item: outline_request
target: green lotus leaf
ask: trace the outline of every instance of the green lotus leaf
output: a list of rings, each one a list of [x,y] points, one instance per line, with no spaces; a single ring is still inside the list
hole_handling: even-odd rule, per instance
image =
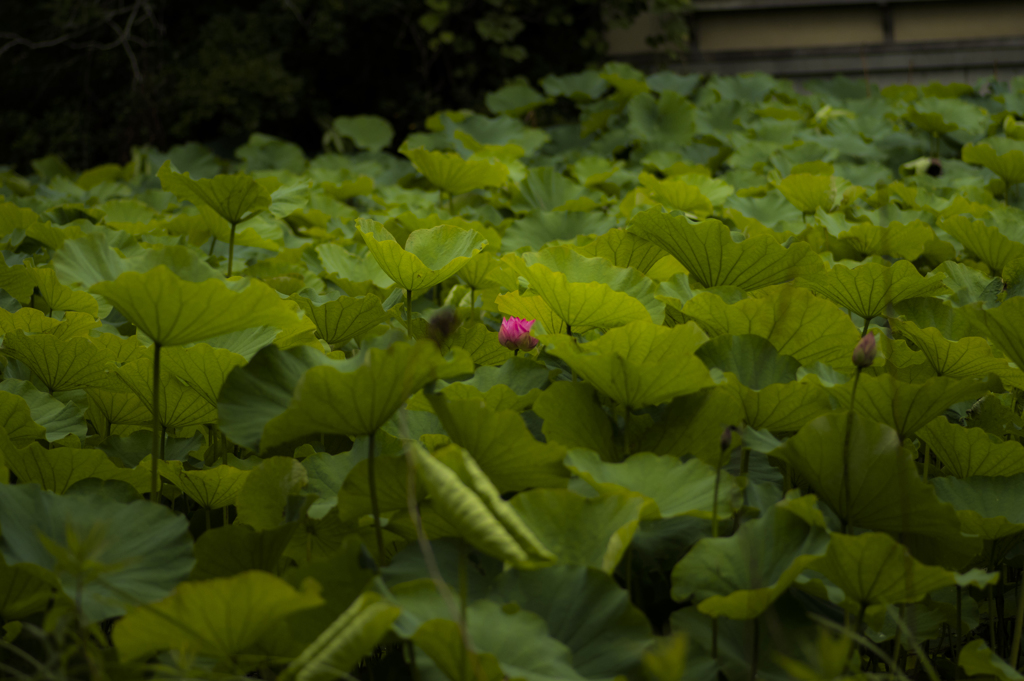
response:
[[[814,214],[819,208],[827,213],[832,210],[836,196],[836,180],[830,176],[805,173],[796,173],[783,178],[776,186],[781,194],[796,208],[803,214]]]
[[[663,180],[659,180],[648,173],[641,173],[639,179],[641,184],[655,201],[676,210],[692,213],[700,218],[706,218],[713,212],[714,207],[710,199],[702,193],[701,188],[679,178],[671,177]]]
[[[294,679],[298,681],[331,681],[337,678],[339,673],[347,674],[365,656],[370,654],[388,631],[401,612],[400,608],[383,600],[380,595],[370,592],[361,595],[305,649],[298,655],[278,677],[283,681]]]
[[[520,412],[531,407],[548,382],[550,370],[536,362],[525,358],[512,357],[499,367],[487,366],[479,367],[471,379],[452,383],[439,390],[449,401],[481,400],[490,411],[512,410]],[[418,395],[408,403],[407,408],[420,408],[428,410],[433,409],[424,395]]]
[[[630,226],[631,232],[658,245],[682,263],[696,280],[707,288],[721,286],[735,286],[748,291],[786,282],[798,277],[815,273],[824,267],[820,257],[812,251],[808,244],[796,243],[788,247],[781,246],[775,238],[765,235],[750,237],[738,243],[734,241],[727,226],[715,219],[692,224],[683,216],[668,214],[656,208],[635,215]]]
[[[492,253],[484,251],[473,256],[458,272],[460,279],[473,289],[476,290],[495,286],[490,280],[489,276],[498,266],[498,262]]]
[[[270,345],[259,351],[246,365],[238,367],[230,373],[221,390],[218,399],[218,426],[225,435],[233,441],[252,449],[258,448],[265,424],[284,412],[290,404],[298,382],[306,371],[313,367],[333,362],[320,351],[302,346],[286,350]]]
[[[492,92],[487,93],[485,97],[485,104],[492,114],[497,115],[505,114],[515,117],[519,117],[536,108],[551,103],[554,99],[546,98],[529,84],[521,83],[511,83]]]
[[[963,479],[948,477],[937,478],[932,482],[939,500],[949,503],[957,510],[964,532],[977,535],[985,540],[992,541],[1024,531],[1024,516],[1018,503],[1024,484],[1024,475],[1020,474],[1008,477],[974,477]]]
[[[897,430],[901,437],[909,437],[945,411],[950,405],[967,400],[977,399],[988,392],[988,383],[983,379],[974,378],[956,379],[943,376],[931,378],[919,383],[906,383],[886,374],[876,376],[864,375],[860,377],[854,410]],[[850,408],[850,396],[854,384],[850,382],[832,387],[828,390],[844,408]]]
[[[341,287],[350,296],[363,296],[372,291],[372,286],[384,290],[393,286],[392,280],[381,268],[371,253],[367,253],[361,256],[352,253],[339,244],[330,242],[318,245],[315,250],[323,267],[326,277]]]
[[[158,419],[163,428],[180,428],[217,422],[217,407],[200,392],[186,385],[161,366],[159,381],[159,410]],[[125,364],[116,369],[116,374],[127,388],[133,392],[145,406],[152,419],[153,401],[153,374],[152,359],[142,359]]]
[[[356,116],[340,116],[333,119],[331,130],[340,136],[350,139],[357,148],[375,152],[382,150],[390,145],[395,134],[393,127],[389,121],[379,116],[373,115],[358,115]]]
[[[547,212],[535,211],[513,222],[502,237],[502,251],[515,251],[526,247],[537,251],[548,243],[558,241],[572,241],[582,235],[600,235],[608,233],[615,225],[615,219],[598,211],[569,211]]]
[[[562,359],[588,382],[618,403],[634,409],[667,402],[676,397],[694,392],[714,384],[705,366],[692,352],[707,338],[696,324],[688,323],[668,329],[643,320],[610,330],[599,339],[580,345],[572,338],[564,335],[544,336],[547,352]]]
[[[628,101],[627,108],[628,120],[627,129],[634,140],[645,142],[650,148],[678,148],[687,145],[692,141],[695,130],[695,107],[687,98],[673,91],[665,91],[656,99],[650,92],[642,91]],[[640,80],[643,90],[647,89],[645,84]]]
[[[221,388],[233,369],[245,363],[245,358],[238,354],[224,349],[212,347],[206,344],[198,344],[187,347],[171,346],[163,350],[161,357],[161,365],[173,376],[189,387],[198,392],[212,405],[216,405]]]
[[[307,510],[307,516],[317,520],[321,519],[337,506],[340,489],[347,479],[360,480],[360,476],[349,476],[354,468],[360,463],[359,456],[352,451],[335,455],[319,452],[305,458],[302,462],[307,471],[308,478],[307,493],[314,493],[319,497]],[[365,474],[362,478],[369,478]]]
[[[761,390],[773,384],[786,383],[796,380],[796,373],[801,364],[791,357],[779,354],[771,343],[759,336],[748,334],[741,335],[721,335],[702,344],[696,351],[696,355],[710,368],[716,368],[735,375],[742,384],[754,390]]]
[[[225,660],[235,659],[248,653],[254,653],[263,638],[279,633],[278,625],[289,615],[319,606],[324,601],[318,594],[319,588],[311,583],[299,591],[280,578],[255,569],[231,577],[179,584],[174,594],[154,605],[133,609],[114,626],[113,641],[120,658],[126,662],[143,659],[165,650],[186,651]]]
[[[567,490],[547,489],[535,489],[515,495],[510,503],[543,545],[556,555],[560,563],[589,566],[611,575],[626,551],[639,523],[645,502],[639,495],[617,495],[594,498],[588,498]]]
[[[759,518],[745,522],[731,537],[701,539],[672,570],[672,598],[677,601],[692,599],[700,612],[715,617],[725,616],[731,619],[751,619],[759,616],[784,592],[802,571],[825,555],[829,542],[829,535],[814,495],[788,499],[770,506]],[[813,524],[805,519],[816,515],[820,522]],[[799,513],[790,512],[794,506],[802,506]]]
[[[160,600],[187,575],[192,566],[192,545],[185,518],[164,507],[143,500],[122,504],[105,498],[77,495],[59,496],[31,484],[21,485],[0,485],[0,525],[3,531],[0,547],[7,564],[31,563],[45,568],[57,577],[66,594],[77,602],[85,621],[92,623],[124,614],[126,606]]]
[[[469,452],[483,471],[502,493],[536,487],[563,487],[567,482],[567,472],[561,463],[565,453],[564,447],[554,443],[541,443],[534,439],[522,417],[514,411],[492,411],[478,401],[448,401],[441,395],[429,395],[434,410],[452,441]]]
[[[431,619],[420,625],[411,637],[417,648],[427,655],[417,656],[418,673],[424,678],[473,678],[482,681],[500,681],[504,678],[522,679],[526,681],[582,681],[583,677],[573,669],[571,651],[566,645],[550,636],[545,622],[539,615],[523,610],[510,614],[494,601],[480,599],[467,607],[467,632],[473,648],[466,652],[458,624],[450,619]]]
[[[208,280],[196,283],[182,279],[168,268],[162,265],[143,273],[125,272],[114,281],[100,282],[90,289],[107,299],[142,332],[162,346],[182,345],[197,342],[236,331],[265,325],[286,328],[296,323],[296,316],[272,288],[252,280],[243,288],[220,281]]]
[[[786,460],[834,510],[850,525],[879,531],[915,533],[930,537],[947,537],[952,533],[959,535],[959,523],[954,508],[938,500],[933,489],[920,479],[913,458],[902,448],[896,431],[858,413],[836,412],[821,416],[804,427],[771,455]],[[849,500],[845,499],[843,480],[843,453],[848,420],[850,424],[848,440]]]
[[[19,482],[36,483],[46,490],[62,495],[74,484],[84,479],[93,478],[101,480],[119,480],[127,483],[140,493],[149,491],[150,477],[148,472],[139,468],[131,469],[117,467],[105,453],[97,449],[80,449],[61,447],[46,449],[34,442],[27,447],[20,449],[3,445],[5,462],[10,471],[17,476]]]
[[[588,258],[567,247],[551,247],[537,253],[527,253],[521,257],[510,254],[502,258],[519,276],[524,277],[559,319],[580,333],[590,328],[611,328],[641,320],[651,320],[659,324],[664,318],[664,304],[655,299],[653,282],[635,270],[616,267],[603,258]],[[545,324],[545,328],[550,332],[556,332]],[[506,293],[499,301],[511,295]]]
[[[208,510],[218,509],[234,504],[247,479],[250,472],[227,465],[221,465],[201,470],[186,470],[181,461],[159,461],[159,473],[201,507]]]
[[[422,340],[414,344],[396,343],[385,349],[372,348],[365,353],[337,365],[314,366],[306,371],[296,385],[293,397],[285,410],[266,422],[261,440],[262,449],[313,433],[333,433],[351,436],[369,435],[376,432],[412,394],[432,380],[472,373],[472,361],[464,351],[458,348],[449,362],[442,356],[433,342]]]
[[[758,296],[746,298],[730,304],[712,293],[700,293],[683,306],[683,315],[694,320],[712,337],[727,334],[737,335],[752,334],[768,339],[780,354],[790,356],[805,366],[820,362],[844,369],[852,366],[851,354],[861,335],[848,316],[830,301],[818,297],[806,289],[794,286],[781,286],[762,290]]]
[[[356,338],[391,318],[390,313],[385,311],[381,305],[380,299],[372,294],[356,298],[345,296],[319,305],[302,296],[293,296],[293,298],[316,325],[318,336],[332,346],[340,346],[352,338]]]
[[[247,475],[238,491],[235,504],[238,512],[237,522],[248,525],[257,530],[270,530],[280,526],[286,522],[290,496],[298,494],[307,483],[308,477],[306,469],[296,460],[283,457],[272,457],[264,460]]]
[[[82,312],[95,317],[100,317],[99,305],[96,299],[85,291],[75,290],[60,283],[55,270],[48,268],[34,268],[28,271],[33,275],[34,285],[38,290],[39,294],[49,307],[53,310]]]
[[[40,567],[25,563],[9,567],[0,557],[0,615],[9,622],[23,620],[32,615],[45,610],[50,602],[57,595],[51,577]]]
[[[988,112],[983,108],[964,100],[933,97],[924,97],[913,102],[904,115],[906,119],[921,130],[936,135],[961,130],[974,135],[984,131],[990,120]]]
[[[976,639],[966,644],[960,651],[958,659],[958,664],[969,677],[980,676],[993,677],[1002,681],[1020,681],[1024,676],[1010,664],[1002,659],[991,650],[983,639]]]
[[[611,422],[597,400],[594,389],[584,382],[557,381],[541,393],[533,405],[533,412],[543,420],[542,432],[548,442],[558,443],[567,447],[588,449],[599,453],[603,460],[611,460],[614,454],[614,440]]]
[[[993,148],[993,143],[988,141],[975,144],[968,143],[961,148],[961,157],[964,162],[984,166],[997,175],[1009,185],[1024,182],[1024,144],[1016,140],[1002,139],[996,144],[1000,149]]]
[[[715,468],[695,458],[684,462],[670,456],[657,456],[647,453],[634,454],[621,463],[603,463],[596,453],[578,449],[567,453],[566,466],[602,496],[638,494],[655,505],[657,514],[652,516],[665,518],[688,516],[711,519],[714,509]],[[718,517],[727,517],[738,509],[740,489],[728,473],[722,472],[719,488]],[[645,511],[645,518],[652,513]]]
[[[19,396],[24,399],[30,410],[32,421],[45,429],[45,439],[50,442],[58,441],[71,434],[83,439],[87,436],[88,428],[83,418],[83,409],[71,399],[66,404],[44,392],[38,390],[28,381],[13,379],[4,379],[0,384],[0,391]]]
[[[271,573],[277,573],[284,552],[296,529],[294,522],[271,530],[257,531],[246,525],[236,524],[204,530],[195,543],[196,564],[190,576],[190,580],[203,580],[215,578],[230,577],[251,570],[260,570]],[[290,579],[294,586],[296,580]]]
[[[649,623],[643,613],[630,602],[628,595],[610,576],[598,570],[581,566],[558,565],[537,570],[507,570],[498,577],[492,596],[544,617],[550,635],[568,646],[572,653],[572,663],[577,672],[587,678],[611,678],[628,672],[636,666],[645,651],[654,640]]]
[[[1006,359],[993,356],[993,350],[988,341],[983,338],[969,336],[954,342],[947,340],[938,329],[928,327],[921,328],[913,322],[890,319],[890,326],[894,333],[911,341],[924,356],[937,375],[955,378],[981,377],[994,373],[1008,386],[1024,389],[1024,373],[1020,369],[1009,366]]]
[[[604,80],[597,70],[585,70],[577,73],[561,75],[550,74],[541,79],[539,83],[547,95],[553,97],[562,96],[576,101],[583,102],[600,99],[609,87],[608,81]]]
[[[751,389],[731,376],[726,385],[727,389],[735,393],[737,401],[742,404],[745,414],[744,420],[747,425],[755,429],[762,429],[775,432],[797,431],[810,421],[831,409],[831,405],[828,392],[818,383],[809,381],[796,381],[788,383],[776,383],[757,390]]]
[[[193,180],[188,173],[177,173],[168,160],[160,168],[157,174],[163,188],[181,199],[187,200],[198,206],[208,206],[233,225],[241,222],[247,217],[269,208],[272,201],[270,193],[250,176],[242,174],[234,175],[219,175],[210,179]]]
[[[526,208],[541,213],[555,210],[569,202],[581,198],[585,193],[584,188],[565,175],[548,166],[539,166],[531,169],[519,186],[521,199],[527,204]]]
[[[24,447],[38,439],[45,438],[47,434],[46,428],[36,423],[33,419],[31,409],[23,397],[12,392],[0,391],[0,428],[7,436],[14,447]]]
[[[36,285],[36,275],[34,269],[27,267],[23,264],[11,267],[4,263],[0,263],[0,287],[12,297],[23,305],[27,305],[30,301],[33,294],[33,290]],[[5,206],[10,205],[10,202],[5,202]]]
[[[800,280],[799,284],[812,290],[865,319],[869,319],[881,315],[890,305],[910,298],[935,296],[949,293],[942,282],[943,276],[922,277],[911,262],[901,260],[888,267],[877,263],[864,263],[852,269],[837,264],[831,270]]]
[[[720,460],[721,454],[720,438],[723,430],[729,426],[742,427],[745,410],[733,392],[724,387],[716,387],[675,399],[667,406],[653,426],[644,432],[637,451],[651,451],[658,455],[679,457],[694,456],[714,466]]]
[[[609,230],[586,245],[575,248],[578,252],[588,258],[603,257],[617,267],[630,268],[646,273],[660,260],[667,255],[659,246],[622,229]]]
[[[987,331],[987,337],[1019,368],[1024,366],[1024,297],[1009,297],[996,308],[985,310],[975,307],[964,308],[964,313],[978,327]]]
[[[61,321],[48,316],[41,311],[33,308],[23,307],[13,314],[5,310],[0,310],[0,330],[5,335],[12,334],[19,330],[29,334],[47,333],[67,338],[68,334],[57,331],[64,326]],[[73,332],[70,337],[83,334]]]
[[[196,215],[179,215],[165,225],[170,234],[183,234],[188,236],[191,244],[198,245],[205,243],[211,237],[230,243],[231,238],[231,224],[214,209],[208,206],[200,206]],[[277,224],[261,220],[262,215],[252,218],[248,218],[241,224],[236,227],[234,238],[235,245],[256,247],[274,251],[280,251],[282,246],[273,239],[280,239]]]
[[[379,511],[383,514],[398,510],[406,510],[408,505],[408,471],[405,458],[400,451],[388,456],[386,445],[378,447],[374,460]],[[369,480],[369,467],[368,462],[365,458],[353,464],[338,489],[334,490],[336,497],[337,515],[344,524],[371,514],[373,510]],[[424,498],[423,487],[417,487],[416,497],[419,502]]]
[[[101,432],[109,432],[110,428],[116,425],[146,425],[152,423],[152,413],[150,407],[140,399],[138,395],[128,389],[118,391],[90,388],[86,390],[88,406],[87,416],[90,422]]]
[[[1024,473],[1024,448],[1016,440],[1004,440],[996,438],[981,428],[966,428],[948,421],[944,416],[940,416],[919,430],[918,435],[931,449],[943,466],[944,470],[959,478],[969,478],[977,476],[1012,476]]]
[[[410,447],[418,476],[432,499],[433,508],[468,542],[485,553],[518,566],[524,566],[553,561],[555,557],[534,534],[509,503],[503,500],[498,490],[465,450],[458,450],[453,458],[453,462],[459,471],[453,470],[436,458],[430,455],[414,442]]]
[[[362,218],[358,225],[367,246],[381,268],[398,286],[410,291],[416,291],[432,287],[457,273],[485,244],[476,232],[445,224],[428,229],[416,230],[408,237],[404,249],[380,223]]]
[[[1009,239],[994,226],[986,224],[983,220],[972,220],[969,216],[957,215],[940,221],[939,226],[963,245],[965,249],[997,273],[1002,273],[1008,263],[1018,258],[1024,257],[1024,244]]]
[[[876,532],[854,535],[832,534],[826,555],[810,567],[830,580],[844,592],[848,600],[863,607],[868,605],[910,603],[920,602],[931,592],[947,586],[981,586],[994,583],[999,577],[995,574],[987,574],[978,569],[962,575],[937,566],[925,565],[914,558],[906,548],[887,534]]]
[[[32,370],[32,374],[52,393],[94,386],[110,385],[103,352],[85,337],[75,337],[65,340],[49,333],[27,335],[20,330],[4,337],[3,348],[5,354],[22,362]]]
[[[509,170],[505,164],[483,159],[464,159],[455,152],[429,151],[422,147],[403,152],[409,159],[415,168],[437,187],[450,194],[459,194],[487,187],[498,187],[504,184],[508,178]]]

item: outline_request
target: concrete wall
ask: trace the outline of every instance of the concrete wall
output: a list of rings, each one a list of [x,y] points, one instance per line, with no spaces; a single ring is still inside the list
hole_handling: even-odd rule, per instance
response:
[[[994,74],[1004,78],[1024,73],[1024,0],[695,0],[691,17],[691,51],[685,60],[671,66],[677,70],[734,73],[757,70],[795,79],[840,74],[865,77],[881,85],[908,82],[969,82]],[[608,31],[611,56],[651,66],[658,60],[646,43],[647,36],[657,33],[662,17],[647,12],[629,28]]]

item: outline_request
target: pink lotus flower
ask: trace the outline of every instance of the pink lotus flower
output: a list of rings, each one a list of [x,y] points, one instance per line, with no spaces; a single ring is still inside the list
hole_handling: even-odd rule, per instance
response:
[[[535,324],[535,320],[526,320],[514,317],[509,317],[502,322],[499,334],[499,343],[507,348],[518,352],[519,350],[528,351],[535,347],[540,341],[530,336],[531,327]]]
[[[857,367],[863,369],[871,366],[876,355],[876,341],[873,333],[869,332],[864,335],[855,348],[852,355],[853,364]]]

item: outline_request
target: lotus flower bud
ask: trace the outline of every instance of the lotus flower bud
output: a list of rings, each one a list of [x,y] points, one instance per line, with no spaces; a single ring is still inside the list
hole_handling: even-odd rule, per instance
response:
[[[526,320],[514,317],[509,317],[502,322],[499,332],[499,343],[510,350],[519,351],[529,351],[538,344],[539,340],[530,336],[530,331],[535,322],[534,320]]]
[[[876,343],[874,334],[869,332],[859,341],[853,352],[852,357],[853,364],[857,367],[863,369],[871,366],[876,355]]]
[[[460,321],[454,309],[450,307],[445,307],[437,311],[430,319],[427,325],[425,335],[432,340],[441,348],[447,339],[453,334],[460,325]]]

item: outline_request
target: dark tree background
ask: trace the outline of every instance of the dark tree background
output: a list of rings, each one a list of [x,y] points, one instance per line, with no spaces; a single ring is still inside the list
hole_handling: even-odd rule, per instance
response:
[[[550,72],[575,72],[600,59],[605,47],[601,39],[608,20],[627,21],[648,4],[642,0],[41,0],[6,3],[0,25],[0,162],[24,171],[31,159],[54,153],[79,169],[107,161],[126,162],[133,145],[152,144],[162,148],[187,140],[200,140],[227,154],[256,129],[296,141],[309,151],[318,149],[322,133],[333,116],[373,112],[391,119],[399,131],[414,129],[428,115],[439,108],[479,107],[484,94],[518,74],[537,79]]]

